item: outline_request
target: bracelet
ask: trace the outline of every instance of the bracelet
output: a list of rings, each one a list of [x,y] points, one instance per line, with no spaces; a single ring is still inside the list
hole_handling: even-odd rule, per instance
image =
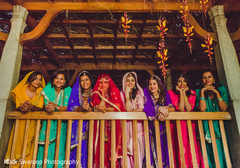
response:
[[[222,97],[221,97],[217,99],[219,100],[217,101],[223,101]]]
[[[205,100],[205,97],[200,97],[200,100]]]
[[[188,98],[189,97],[185,96],[185,101],[188,101]]]
[[[58,112],[59,109],[59,105],[57,105],[56,109]]]

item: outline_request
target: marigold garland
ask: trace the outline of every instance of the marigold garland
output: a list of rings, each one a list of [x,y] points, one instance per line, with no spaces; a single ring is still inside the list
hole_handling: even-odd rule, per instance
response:
[[[121,17],[122,22],[122,26],[124,30],[125,38],[125,39],[127,43],[127,39],[129,30],[127,30],[131,27],[127,24],[131,23],[132,20],[130,20],[129,21],[128,16],[126,11],[124,14],[125,15]]]
[[[187,20],[187,16],[189,13],[189,8],[187,2],[187,0],[183,0],[182,3],[182,5],[180,7],[183,9],[179,12],[182,13],[182,17],[181,17],[183,21],[184,24],[183,29],[184,35],[186,38],[187,43],[188,41],[189,50],[190,48],[190,53],[192,53],[192,41],[191,36],[193,36],[193,31],[192,33],[193,27],[192,25],[191,27],[191,25],[188,19]]]
[[[165,49],[165,36],[167,33],[168,28],[166,28],[166,19],[162,17],[162,18],[159,19],[159,25],[155,27],[157,27],[157,28],[160,32],[160,41],[158,45],[157,56],[159,61],[157,62],[159,65],[159,67],[161,70],[162,75],[164,78],[165,79],[167,71],[166,67],[169,65],[164,62],[168,60],[168,56],[167,55],[168,49]]]
[[[208,54],[208,56],[211,66],[212,64],[212,58],[213,60],[212,56],[214,52],[213,51],[212,42],[213,44],[213,39],[210,35],[209,33],[203,38],[205,38],[204,43],[205,41],[205,44],[201,44],[201,45],[203,48],[207,48],[207,50],[203,51]]]

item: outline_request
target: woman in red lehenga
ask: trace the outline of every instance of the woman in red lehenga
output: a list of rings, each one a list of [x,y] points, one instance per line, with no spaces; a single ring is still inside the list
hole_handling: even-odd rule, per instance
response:
[[[92,96],[92,106],[93,104],[95,110],[97,111],[104,112],[111,112],[115,111],[116,112],[125,111],[124,108],[123,103],[120,96],[120,92],[119,90],[113,81],[108,74],[104,74],[99,75],[96,84],[93,89]],[[106,121],[105,124],[105,148],[104,167],[107,168],[111,167],[111,121]],[[93,143],[94,141],[93,148],[94,148],[93,161],[94,168],[99,168],[100,156],[100,134],[99,130],[100,126],[99,121],[94,121],[94,137]],[[116,154],[117,158],[116,163],[116,167],[120,167],[120,159],[122,156],[122,142],[121,125],[120,121],[116,121]]]

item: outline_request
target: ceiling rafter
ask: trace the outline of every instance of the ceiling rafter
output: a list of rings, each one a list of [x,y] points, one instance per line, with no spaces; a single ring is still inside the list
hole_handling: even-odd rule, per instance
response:
[[[58,67],[60,67],[60,63],[61,64],[58,58],[58,54],[54,51],[52,45],[50,41],[46,36],[44,33],[40,38],[44,45],[48,51],[50,55],[50,58],[54,64]],[[28,15],[27,19],[27,23],[33,28],[35,28],[37,25],[37,23],[35,19],[29,15]]]
[[[135,50],[133,52],[133,58],[131,64],[134,64],[136,55],[137,54],[139,45],[142,40],[142,36],[146,23],[146,19],[147,21],[148,14],[143,14],[143,22],[141,27],[139,31],[140,32],[136,32],[138,37],[138,39],[136,41],[135,46]]]
[[[113,47],[114,47],[113,54],[113,62],[115,65],[116,61],[117,49],[117,41],[118,35],[119,21],[118,20],[120,19],[119,15],[117,15],[116,20],[114,26],[114,31],[113,35],[114,33]]]
[[[71,49],[72,54],[74,57],[76,62],[79,63],[76,53],[74,51],[74,45],[70,37],[69,36],[69,32],[65,24],[64,22],[63,24],[63,19],[62,15],[59,15],[60,24],[63,29],[64,34]]]
[[[94,39],[93,34],[93,27],[91,23],[91,19],[90,19],[89,15],[86,16],[88,23],[88,28],[89,34],[91,38],[89,39],[90,41],[90,43],[92,47],[92,53],[95,59],[95,64],[97,64],[97,57],[96,52]]]

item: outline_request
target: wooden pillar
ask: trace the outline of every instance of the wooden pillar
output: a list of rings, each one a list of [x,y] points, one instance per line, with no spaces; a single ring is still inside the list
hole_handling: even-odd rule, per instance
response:
[[[237,55],[235,49],[228,32],[226,25],[227,20],[224,15],[224,9],[222,5],[218,5],[211,8],[208,13],[210,17],[211,21],[211,26],[216,34],[217,32],[218,42],[215,46],[215,57],[217,68],[218,73],[220,81],[224,83],[227,87],[229,92],[230,98],[230,104],[229,108],[232,118],[232,120],[227,123],[228,141],[230,146],[230,150],[233,163],[233,167],[240,167],[240,138],[239,134],[240,130],[240,91],[239,87],[240,81],[240,69],[238,60]]]
[[[20,39],[20,35],[24,32],[23,31],[26,26],[25,22],[28,12],[24,7],[18,6],[13,6],[13,12],[11,22],[11,29],[7,40],[4,47],[1,59],[0,66],[0,103],[0,150],[0,158],[1,160],[0,167],[4,167],[3,164],[3,160],[5,155],[11,128],[11,125],[7,119],[7,115],[9,111],[14,109],[12,98],[10,95],[10,91],[15,87],[18,82],[20,71],[22,56],[23,45],[19,43]]]

